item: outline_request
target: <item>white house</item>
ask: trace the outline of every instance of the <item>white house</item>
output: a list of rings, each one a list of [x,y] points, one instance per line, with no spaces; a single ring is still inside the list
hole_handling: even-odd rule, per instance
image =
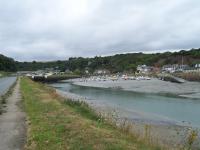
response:
[[[197,69],[199,69],[200,68],[200,64],[196,64],[195,67]]]
[[[103,75],[107,74],[110,74],[110,71],[106,69],[99,69],[95,71],[94,74],[102,75],[105,74]]]
[[[172,73],[180,71],[182,72],[186,70],[189,70],[191,68],[187,65],[184,65],[175,64],[171,65],[165,65],[162,67],[162,71],[163,71],[167,72]]]
[[[171,65],[165,65],[162,67],[162,71],[173,73],[175,72],[178,67],[178,64],[175,64]]]
[[[139,71],[141,73],[150,73],[148,72],[152,71],[152,67],[145,65],[138,65],[137,67],[137,71]]]

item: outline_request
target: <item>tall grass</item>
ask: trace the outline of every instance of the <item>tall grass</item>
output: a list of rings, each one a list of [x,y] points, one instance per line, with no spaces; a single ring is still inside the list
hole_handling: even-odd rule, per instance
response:
[[[99,150],[103,149],[112,150],[124,150],[128,149],[149,150],[156,149],[158,148],[146,144],[142,141],[138,141],[135,137],[125,131],[120,130],[119,128],[110,123],[104,119],[103,115],[96,113],[88,104],[84,102],[68,100],[63,98],[56,94],[55,90],[46,86],[41,84],[35,83],[27,79],[22,79],[21,84],[22,94],[24,102],[24,108],[27,113],[28,119],[28,134],[27,149],[44,149],[53,150],[57,149],[61,150],[68,149],[81,149],[86,150],[95,149]]]
[[[25,100],[31,104],[27,108],[33,109],[32,103],[40,103],[38,99],[42,100],[43,99],[40,94],[44,95],[45,94],[50,95],[49,99],[56,101],[58,101],[62,104],[57,111],[58,115],[56,115],[59,121],[57,119],[57,125],[61,120],[63,122],[62,118],[64,119],[66,116],[62,116],[62,113],[64,114],[66,108],[73,112],[69,116],[75,119],[74,116],[80,116],[76,119],[79,119],[84,122],[93,122],[88,126],[94,126],[91,128],[97,128],[95,132],[91,131],[88,131],[97,136],[106,130],[112,131],[111,137],[115,135],[117,140],[119,135],[114,134],[116,131],[121,133],[119,134],[127,135],[123,137],[125,138],[130,137],[136,143],[142,146],[146,145],[150,148],[139,148],[144,150],[149,149],[171,149],[173,144],[163,145],[158,142],[156,142],[154,134],[151,125],[144,125],[143,135],[139,134],[139,132],[134,132],[136,128],[134,122],[133,122],[126,118],[120,118],[118,112],[115,110],[109,113],[102,113],[98,112],[92,108],[85,102],[81,101],[77,101],[63,98],[57,94],[55,89],[48,87],[43,84],[34,83],[33,81],[23,79],[23,89],[28,87],[28,90],[24,90],[25,99],[29,99],[29,101]],[[197,140],[195,132],[189,132],[186,139],[183,144],[172,149],[194,149],[194,145],[196,140]],[[78,120],[70,120],[74,127],[70,126],[67,130],[73,130],[78,133],[80,129],[80,134],[82,134],[82,130],[84,130],[85,135],[89,140],[93,140],[93,136],[86,132],[87,129],[82,129],[81,124],[78,128],[77,125],[72,123]],[[98,137],[101,142],[103,140],[100,138],[106,138],[104,134],[100,137]],[[49,103],[45,103],[45,108],[43,111],[49,107]],[[75,137],[72,137],[75,143],[79,142]],[[35,111],[41,111],[39,110],[34,110],[32,115],[33,115],[35,119]],[[37,104],[36,109],[41,106]],[[59,113],[61,109],[63,111]],[[43,118],[46,115],[42,115]],[[34,98],[36,94],[37,96]],[[61,115],[62,117],[58,117]],[[121,145],[121,143],[117,146]],[[35,98],[32,100],[30,99]],[[47,112],[50,113],[52,112]],[[127,144],[132,140],[128,139],[131,140]]]

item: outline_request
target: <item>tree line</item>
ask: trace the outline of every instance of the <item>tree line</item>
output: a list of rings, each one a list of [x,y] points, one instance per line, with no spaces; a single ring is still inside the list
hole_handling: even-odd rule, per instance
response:
[[[67,70],[79,73],[83,73],[86,69],[87,70],[92,73],[93,72],[98,69],[106,69],[113,73],[122,72],[126,71],[129,72],[134,72],[136,69],[138,65],[147,64],[145,65],[160,67],[166,64],[183,64],[181,63],[187,64],[191,66],[193,66],[198,63],[200,63],[200,49],[192,49],[188,51],[184,50],[177,52],[154,53],[154,54],[137,53],[117,54],[113,56],[108,56],[104,57],[98,56],[91,58],[76,57],[72,57],[67,60],[62,60],[47,62],[38,62],[34,61],[30,62],[17,62],[10,58],[8,58],[2,55],[0,55],[0,70],[9,71],[33,71],[48,68],[52,68],[57,69],[63,71]]]
[[[10,72],[14,72],[18,70],[17,69],[16,62],[15,63],[14,59],[4,56],[5,55],[0,54],[0,71]]]

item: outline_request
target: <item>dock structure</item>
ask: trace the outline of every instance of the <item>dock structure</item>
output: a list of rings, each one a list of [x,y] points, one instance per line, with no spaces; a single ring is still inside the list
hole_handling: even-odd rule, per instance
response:
[[[34,75],[36,76],[32,76],[31,79],[35,81],[44,82],[56,82],[61,80],[65,80],[77,78],[80,78],[80,76],[76,75],[55,75],[47,76],[41,75],[43,76],[39,75]]]
[[[168,74],[160,74],[159,73],[158,78],[164,81],[168,81],[178,83],[183,83],[186,81],[184,79],[176,77],[172,75]]]

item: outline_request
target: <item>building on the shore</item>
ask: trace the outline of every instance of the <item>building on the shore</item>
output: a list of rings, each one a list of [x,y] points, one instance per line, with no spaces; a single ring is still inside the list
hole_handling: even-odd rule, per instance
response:
[[[169,65],[165,65],[162,67],[162,71],[165,72],[171,73],[178,72],[183,72],[187,70],[190,70],[190,67],[187,65],[172,64],[172,66],[170,63]]]
[[[175,64],[171,65],[165,65],[162,67],[162,71],[165,72],[174,73],[175,72],[177,67],[178,67],[178,64]]]
[[[195,69],[200,70],[200,64],[195,64]]]
[[[85,74],[89,74],[90,73],[89,68],[90,67],[86,67],[85,70]]]
[[[94,73],[96,75],[103,75],[110,74],[110,71],[106,69],[97,69],[99,70],[95,70]]]
[[[145,65],[139,65],[137,66],[137,70],[140,74],[141,73],[145,74],[150,72],[154,69],[152,68],[154,67],[148,66],[144,64]]]
[[[85,71],[86,74],[89,74],[89,70],[87,68]]]

